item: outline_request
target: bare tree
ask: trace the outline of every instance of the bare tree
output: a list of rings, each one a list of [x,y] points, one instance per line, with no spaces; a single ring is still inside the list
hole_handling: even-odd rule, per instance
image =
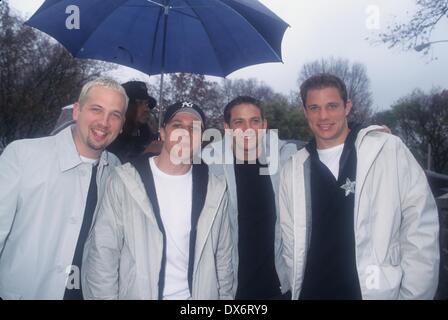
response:
[[[405,50],[411,50],[416,48],[427,54],[429,49],[425,44],[431,41],[432,33],[440,23],[448,18],[448,0],[416,0],[417,10],[410,18],[408,22],[404,23],[398,22],[387,27],[387,31],[379,34],[380,39],[391,48],[400,46]]]
[[[252,78],[248,79],[238,79],[232,80],[228,79],[224,79],[221,85],[222,91],[222,95],[224,100],[224,104],[228,103],[231,100],[238,96],[250,96],[265,102],[272,100],[275,100],[277,93],[269,86],[262,82],[259,82],[257,79]]]
[[[360,63],[351,63],[346,59],[337,58],[330,57],[332,58],[318,60],[305,64],[299,73],[298,84],[300,84],[311,76],[321,73],[328,73],[336,75],[344,81],[347,87],[349,99],[351,99],[353,104],[353,108],[348,120],[360,123],[366,122],[372,114],[372,95],[370,87],[370,81],[367,75],[366,67]]]
[[[4,145],[15,139],[41,136],[49,133],[54,125],[62,107],[75,101],[79,93],[80,88],[87,80],[99,75],[107,69],[104,63],[74,59],[64,48],[40,32],[24,25],[22,19],[11,14],[7,3],[0,5],[0,139]]]
[[[179,73],[170,75],[165,82],[164,106],[168,105],[176,101],[186,100],[199,104],[207,115],[208,126],[223,130],[223,111],[226,104],[235,97],[243,95],[255,97],[261,101],[267,118],[269,123],[270,128],[278,129],[280,137],[286,139],[307,139],[309,135],[308,127],[303,114],[297,105],[294,99],[275,92],[271,87],[255,79],[237,79],[233,80],[225,79],[220,83],[207,80],[206,76],[193,74]],[[158,89],[156,85],[151,85],[149,90],[152,94],[156,94]]]
[[[178,73],[174,74],[170,74],[165,85],[164,106],[166,106],[177,101],[190,101],[199,105],[204,111],[207,117],[207,122],[209,127],[222,127],[221,115],[222,109],[219,84],[213,81],[209,81],[204,75],[183,73]]]

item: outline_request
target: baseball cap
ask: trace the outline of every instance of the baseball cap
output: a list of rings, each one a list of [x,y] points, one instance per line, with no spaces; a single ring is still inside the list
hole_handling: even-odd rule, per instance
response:
[[[205,128],[206,126],[206,118],[204,112],[202,111],[200,107],[193,103],[185,101],[181,102],[177,102],[167,107],[163,118],[162,127],[165,127],[168,122],[178,113],[183,112],[189,113],[193,115],[199,119],[202,123],[202,127]]]

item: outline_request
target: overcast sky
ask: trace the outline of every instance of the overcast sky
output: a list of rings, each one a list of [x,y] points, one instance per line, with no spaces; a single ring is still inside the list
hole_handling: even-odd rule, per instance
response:
[[[389,107],[393,102],[417,88],[427,91],[434,87],[448,88],[448,43],[435,44],[429,55],[439,58],[435,62],[415,52],[404,52],[397,49],[388,49],[386,45],[372,46],[365,38],[386,29],[387,25],[394,21],[404,21],[415,9],[415,0],[264,0],[260,1],[288,23],[291,27],[286,31],[282,47],[284,63],[272,63],[248,67],[232,73],[228,78],[256,78],[271,86],[274,90],[287,94],[292,90],[296,90],[298,73],[303,64],[318,59],[332,56],[346,58],[353,62],[359,62],[366,65],[371,84],[375,107],[381,110]],[[30,17],[44,1],[40,0],[9,0],[10,5],[26,17]],[[437,30],[433,37],[434,40],[448,39],[448,24],[446,20]],[[367,27],[372,25],[372,18],[375,12],[379,13],[379,30]],[[131,71],[124,73],[131,78],[139,78],[147,80],[142,73]]]

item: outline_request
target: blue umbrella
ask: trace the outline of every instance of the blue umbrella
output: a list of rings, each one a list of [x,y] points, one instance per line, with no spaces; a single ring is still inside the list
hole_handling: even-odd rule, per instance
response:
[[[47,0],[26,23],[48,34],[60,42],[74,57],[94,59],[116,63],[139,70],[149,75],[161,74],[160,103],[162,100],[164,73],[184,72],[224,77],[236,70],[246,66],[262,63],[281,61],[281,43],[287,24],[257,0]],[[79,28],[67,28],[67,20],[71,20],[70,11],[73,7],[79,9]]]

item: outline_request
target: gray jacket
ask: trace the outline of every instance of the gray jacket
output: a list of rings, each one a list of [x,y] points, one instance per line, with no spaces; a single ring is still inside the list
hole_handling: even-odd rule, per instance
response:
[[[235,178],[232,145],[232,137],[225,135],[223,140],[211,144],[203,150],[203,158],[209,165],[210,171],[219,176],[224,176],[228,186],[229,194],[229,201],[228,208],[231,232],[233,244],[232,257],[233,275],[234,275],[232,288],[233,296],[235,296],[238,285],[238,264],[239,260],[238,249],[238,205],[236,183]],[[275,194],[276,210],[277,215],[275,229],[275,266],[279,279],[282,293],[286,293],[290,288],[288,277],[282,255],[282,243],[278,212],[278,198],[279,176],[282,167],[293,154],[297,152],[297,146],[292,143],[288,143],[279,139],[275,131],[268,130],[263,142],[263,151],[259,159],[260,162],[268,164],[273,189]]]
[[[75,145],[71,126],[53,136],[15,141],[8,146],[0,158],[0,296],[4,299],[63,299],[69,268],[71,266],[83,219],[92,169],[92,164],[82,162]],[[98,200],[102,198],[106,181],[112,168],[120,164],[118,159],[111,153],[105,151],[101,153],[96,180],[98,187]],[[79,275],[74,275],[79,281]]]
[[[112,173],[107,185],[104,198],[99,211],[96,223],[85,246],[82,276],[83,294],[86,299],[159,299],[159,278],[163,255],[163,234],[159,228],[154,210],[138,172],[130,163],[119,167]],[[205,202],[197,224],[197,229],[192,279],[192,299],[231,299],[232,270],[230,266],[231,252],[231,241],[228,220],[226,212],[227,201],[226,182],[210,173],[208,181]]]

